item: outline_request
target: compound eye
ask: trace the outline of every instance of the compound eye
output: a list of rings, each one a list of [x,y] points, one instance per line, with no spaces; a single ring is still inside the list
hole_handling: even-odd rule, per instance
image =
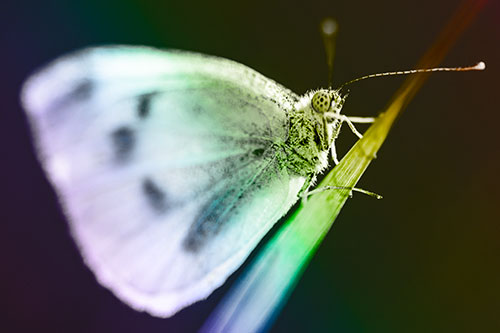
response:
[[[330,108],[331,102],[331,97],[329,93],[325,91],[317,91],[312,98],[311,103],[312,107],[316,112],[321,113],[327,112]]]

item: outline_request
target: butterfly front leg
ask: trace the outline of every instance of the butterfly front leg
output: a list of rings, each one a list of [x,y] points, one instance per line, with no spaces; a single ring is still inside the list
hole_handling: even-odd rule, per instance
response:
[[[330,149],[332,159],[335,165],[338,165],[339,163],[339,162],[336,150],[335,142],[332,142]]]
[[[353,133],[361,139],[363,136],[356,128],[353,123],[373,123],[376,119],[372,117],[348,117],[344,115],[335,113],[334,112],[330,112],[326,114],[326,115],[335,119],[339,120],[341,123],[346,122],[350,128]]]
[[[372,123],[374,122],[376,118],[372,117],[346,117],[350,122],[355,123]]]
[[[371,117],[348,117],[344,115],[333,112],[328,112],[330,113],[325,113],[325,116],[330,117],[339,122],[338,126],[334,126],[333,132],[330,136],[329,143],[330,141],[330,147],[331,155],[335,165],[339,164],[337,153],[336,151],[335,140],[337,136],[340,131],[341,126],[345,121],[353,132],[360,140],[363,136],[356,128],[353,123],[371,123],[375,121],[375,118]]]

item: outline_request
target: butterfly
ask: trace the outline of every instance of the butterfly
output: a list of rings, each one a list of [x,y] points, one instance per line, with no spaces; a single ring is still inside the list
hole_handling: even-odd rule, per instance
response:
[[[164,50],[138,46],[105,46],[81,50],[58,59],[30,77],[22,88],[21,99],[30,123],[39,160],[56,192],[84,261],[94,273],[98,281],[131,307],[161,317],[171,316],[186,306],[207,297],[235,271],[269,230],[314,183],[316,176],[328,167],[329,155],[338,163],[334,142],[344,121],[359,136],[351,121],[368,122],[360,118],[348,118],[340,113],[346,97],[340,90],[327,89],[312,91],[300,96],[242,64],[226,59],[189,52]]]

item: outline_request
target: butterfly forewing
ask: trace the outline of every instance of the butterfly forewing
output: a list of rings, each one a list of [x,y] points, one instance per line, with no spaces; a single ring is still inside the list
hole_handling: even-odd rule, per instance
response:
[[[288,115],[297,99],[293,93],[245,66],[223,59],[176,51],[162,51],[139,47],[102,47],[81,51],[56,61],[30,79],[23,90],[23,101],[35,134],[40,159],[58,194],[84,258],[101,282],[132,306],[162,316],[169,316],[185,306],[206,297],[239,266],[259,240],[296,200],[305,179],[288,173],[276,158],[279,145],[287,139],[289,120]]]

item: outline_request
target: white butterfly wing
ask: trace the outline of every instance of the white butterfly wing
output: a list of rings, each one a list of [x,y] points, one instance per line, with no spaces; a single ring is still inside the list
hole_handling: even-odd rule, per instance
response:
[[[61,58],[31,78],[24,87],[22,98],[34,131],[40,159],[58,194],[83,257],[100,282],[133,307],[160,316],[169,316],[193,302],[205,298],[237,269],[262,237],[296,200],[305,179],[289,174],[278,158],[279,143],[285,141],[288,133],[288,113],[297,99],[293,93],[246,67],[228,60],[185,52],[156,50],[143,47],[101,47],[89,49]]]

